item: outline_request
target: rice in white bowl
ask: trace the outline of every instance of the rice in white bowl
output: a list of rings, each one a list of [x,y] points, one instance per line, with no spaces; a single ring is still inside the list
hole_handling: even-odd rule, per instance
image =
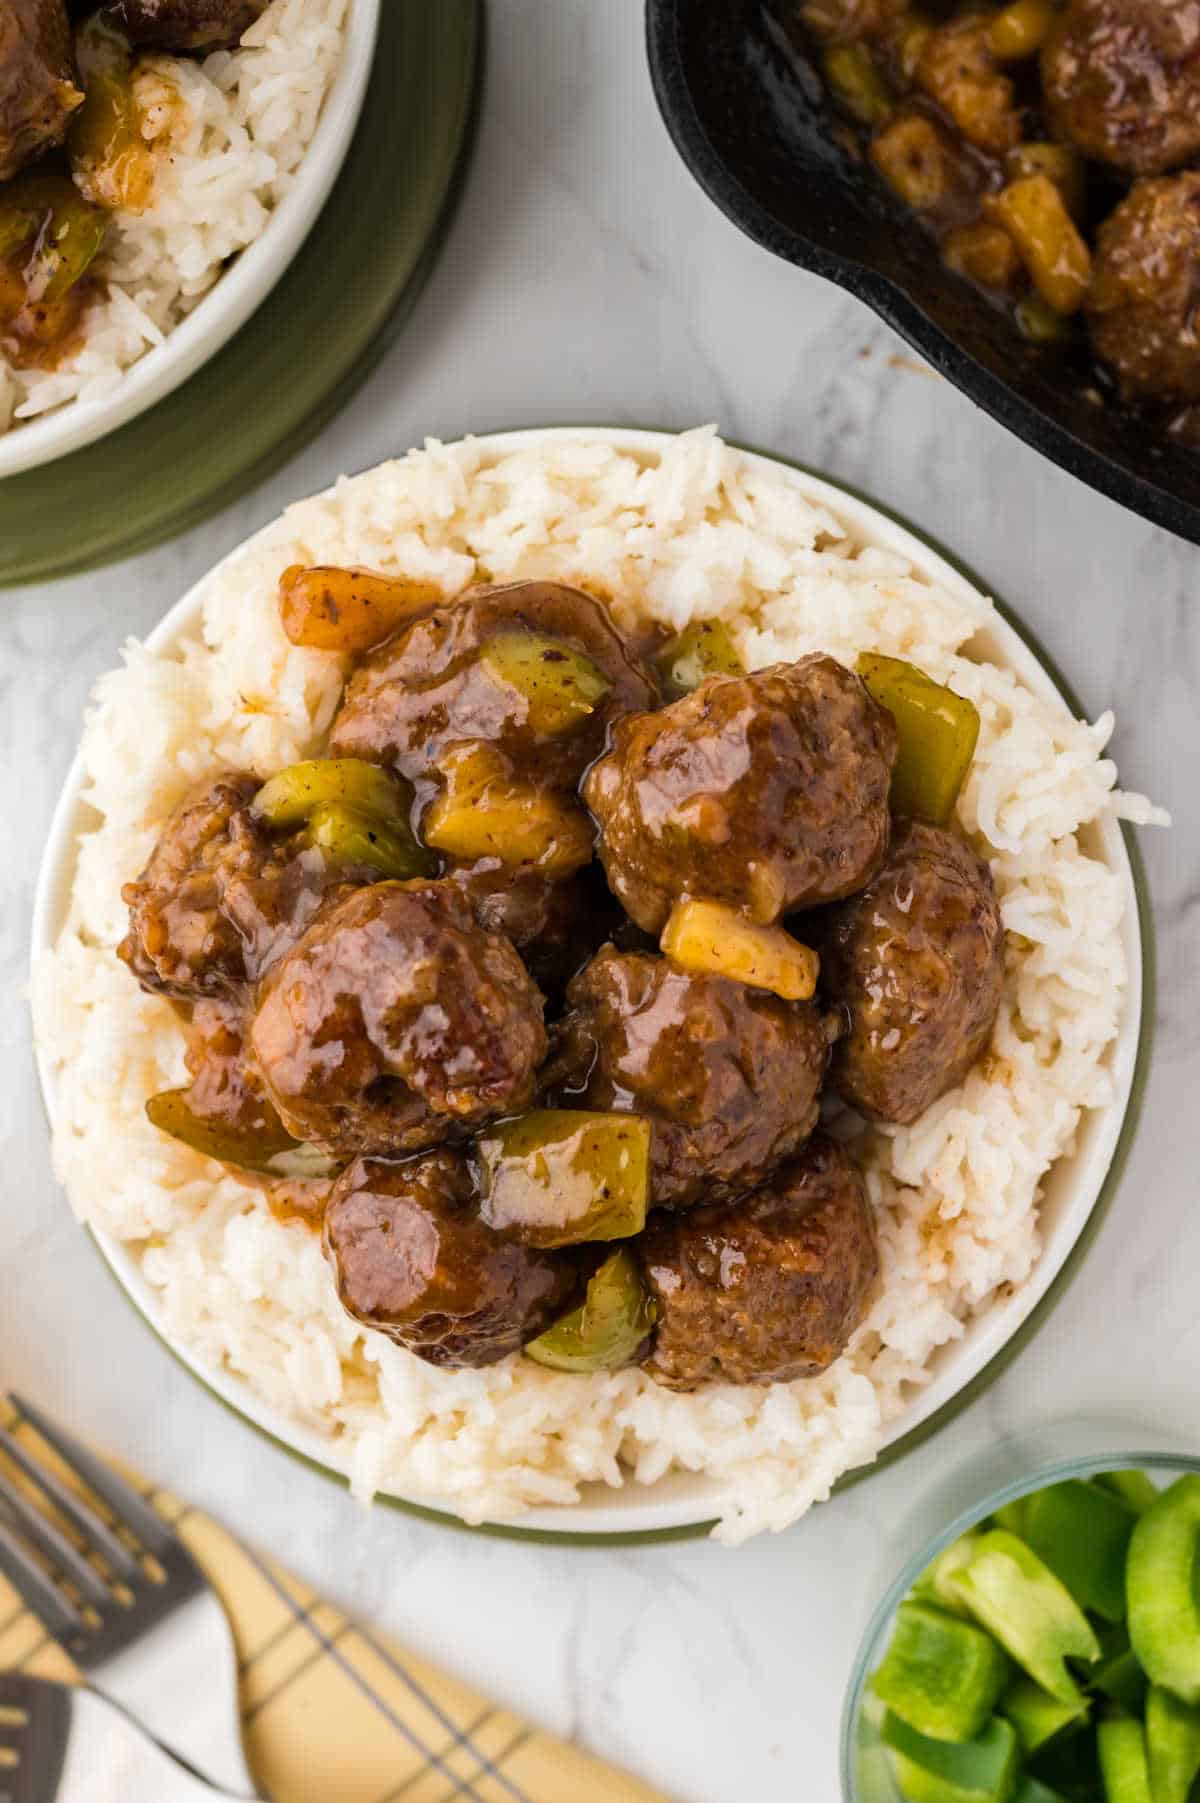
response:
[[[68,919],[55,950],[35,967],[35,1021],[40,1051],[55,1071],[56,1165],[79,1214],[132,1248],[168,1331],[205,1362],[237,1374],[267,1403],[325,1436],[362,1495],[382,1488],[450,1504],[470,1522],[511,1518],[536,1505],[574,1503],[586,1482],[651,1484],[672,1469],[708,1474],[729,1497],[717,1534],[729,1542],[792,1523],[848,1469],[874,1458],[888,1429],[928,1381],[933,1357],[998,1296],[1026,1282],[1039,1257],[1038,1198],[1046,1170],[1071,1148],[1082,1114],[1110,1100],[1106,1054],[1119,1030],[1126,982],[1120,877],[1079,843],[1104,814],[1149,824],[1167,818],[1140,798],[1120,793],[1104,749],[1113,720],[1078,723],[1004,670],[963,654],[993,610],[965,587],[939,588],[892,552],[857,544],[836,516],[810,503],[786,472],[744,458],[703,428],[643,457],[601,442],[559,441],[496,456],[475,443],[429,446],[294,507],[207,585],[202,634],[163,654],[130,643],[123,667],[100,680],[84,734],[85,795],[98,823],[81,837]],[[692,618],[723,615],[753,667],[823,649],[851,664],[864,648],[906,657],[975,701],[983,719],[977,755],[960,804],[960,824],[992,864],[1007,930],[1005,991],[991,1049],[963,1083],[910,1127],[857,1130],[852,1141],[878,1215],[883,1271],[876,1298],[847,1351],[822,1378],[782,1385],[669,1393],[636,1370],[585,1377],[556,1374],[518,1358],[484,1370],[438,1371],[343,1314],[316,1235],[273,1217],[259,1192],[155,1131],[143,1115],[148,1095],[186,1080],[182,1024],[168,1002],[140,993],[114,954],[127,923],[119,887],[141,870],[166,816],[190,784],[222,765],[269,772],[318,749],[341,694],[342,661],[289,646],[276,617],[276,578],[291,562],[358,563],[439,582],[449,595],[473,580],[540,576],[572,582],[609,600],[618,616],[640,613],[678,628]]]
[[[92,268],[101,289],[84,316],[82,347],[53,370],[15,369],[0,352],[0,433],[75,400],[102,401],[116,390],[124,372],[165,339],[214,286],[230,260],[261,237],[272,213],[287,192],[307,151],[341,59],[350,0],[273,0],[235,48],[198,58],[149,53],[139,57],[136,84],[146,140],[156,152],[153,198],[146,212],[114,212],[101,256]]]

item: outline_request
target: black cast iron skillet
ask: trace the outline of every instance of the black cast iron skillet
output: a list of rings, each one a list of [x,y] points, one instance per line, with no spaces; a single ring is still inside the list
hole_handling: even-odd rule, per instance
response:
[[[777,255],[832,280],[865,302],[956,386],[1019,437],[1092,487],[1181,536],[1200,544],[1200,454],[1175,443],[1142,412],[1097,389],[1095,367],[1081,350],[1032,346],[974,289],[942,268],[934,244],[857,158],[850,135],[834,116],[798,35],[783,23],[788,0],[647,0],[648,50],[656,97],[676,147],[709,197],[750,237]]]

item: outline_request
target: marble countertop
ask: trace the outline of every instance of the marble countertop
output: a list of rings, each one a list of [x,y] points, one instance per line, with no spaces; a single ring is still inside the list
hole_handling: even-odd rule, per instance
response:
[[[0,1225],[0,1375],[289,1561],[322,1590],[541,1722],[639,1773],[685,1803],[835,1803],[837,1719],[850,1662],[869,1609],[895,1566],[898,1528],[926,1491],[973,1450],[1032,1423],[1126,1417],[1143,1440],[1200,1431],[1200,1216],[1196,1076],[1200,1045],[1200,826],[1191,792],[1200,674],[1200,554],[1075,483],[1003,432],[919,363],[855,301],[757,250],[710,206],[675,157],[654,105],[643,55],[640,0],[492,0],[488,85],[475,167],[443,258],[409,325],[371,381],[319,441],[263,488],[169,547],[96,575],[0,597],[0,767],[5,773],[7,855],[0,863],[0,963],[10,1003],[0,1018],[0,1135],[8,1177]],[[199,574],[289,500],[430,435],[577,419],[682,427],[715,419],[729,435],[788,454],[859,486],[943,540],[1023,613],[1093,711],[1115,706],[1123,779],[1174,810],[1175,830],[1143,835],[1157,920],[1161,984],[1154,1069],[1141,1130],[1118,1200],[1084,1269],[1036,1340],[982,1399],[919,1451],[834,1500],[791,1531],[730,1552],[702,1542],[636,1550],[557,1550],[458,1534],[383,1511],[368,1516],[331,1484],[284,1459],[203,1394],[136,1320],[72,1220],[52,1177],[21,1002],[34,871],[89,687],[129,633],[143,634]]]

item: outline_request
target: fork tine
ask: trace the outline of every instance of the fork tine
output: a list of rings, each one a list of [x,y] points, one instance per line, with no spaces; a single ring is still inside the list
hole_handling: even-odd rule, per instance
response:
[[[23,1530],[25,1536],[63,1576],[69,1577],[87,1601],[101,1607],[112,1603],[112,1593],[95,1569],[68,1538],[38,1509],[0,1475],[0,1522],[6,1512],[16,1519],[13,1525]]]
[[[176,1537],[131,1486],[118,1477],[106,1463],[48,1419],[32,1405],[14,1394],[10,1400],[41,1436],[112,1511],[122,1525],[134,1533],[148,1551],[160,1557],[178,1546]]]
[[[0,1522],[0,1573],[6,1576],[31,1610],[54,1638],[68,1643],[87,1628],[83,1618],[36,1561],[24,1549],[11,1530]]]
[[[9,1432],[0,1427],[0,1449],[29,1477],[34,1481],[86,1540],[103,1555],[115,1574],[131,1582],[142,1575],[137,1561],[103,1520],[52,1472],[35,1459]]]

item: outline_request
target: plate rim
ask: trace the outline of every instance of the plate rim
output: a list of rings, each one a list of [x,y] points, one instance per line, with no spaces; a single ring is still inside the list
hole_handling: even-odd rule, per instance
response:
[[[1047,1251],[1019,1296],[1006,1332],[1000,1309],[987,1351],[961,1385],[930,1384],[908,1427],[896,1432],[873,1460],[842,1475],[833,1492],[844,1491],[922,1445],[988,1388],[1033,1338],[1077,1275],[1110,1207],[1135,1136],[1151,1060],[1155,1001],[1155,930],[1142,859],[1130,827],[1109,821],[1099,829],[1112,839],[1104,861],[1123,860],[1128,886],[1125,943],[1131,966],[1125,1016],[1116,1043],[1117,1063],[1125,1065],[1114,1101],[1101,1111],[1089,1111],[1085,1124],[1100,1138],[1101,1168],[1092,1176],[1093,1193],[1076,1231],[1036,1281]],[[696,1537],[710,1532],[719,1486],[713,1479],[692,1486],[705,1492],[690,1502],[655,1503],[649,1490],[629,1507],[665,1519],[628,1528],[593,1523],[586,1503],[532,1510],[516,1521],[467,1523],[447,1504],[380,1491],[376,1502],[468,1532],[553,1544],[634,1545]],[[231,1372],[214,1371],[168,1335],[155,1318],[147,1287],[122,1244],[90,1226],[86,1230],[114,1281],[162,1345],[216,1399],[283,1451],[345,1486],[349,1478],[318,1451],[319,1437],[282,1419]],[[891,530],[900,551],[910,540],[922,570],[986,596],[987,587],[931,537],[862,492],[773,452],[727,439],[730,448],[800,477],[802,491],[816,500],[869,528],[878,543],[880,524]],[[37,878],[32,921],[33,954],[50,948],[78,833],[83,771],[78,748],[55,808]],[[654,453],[680,434],[653,428],[569,425],[480,434],[471,441],[492,454],[549,440],[601,440]],[[278,516],[218,561],[167,611],[144,641],[153,650],[169,643],[196,611],[218,569],[243,555],[277,524]],[[1077,718],[1085,712],[1053,660],[1011,608],[993,597],[1001,621],[1039,672],[1034,682],[1055,691]],[[53,1126],[53,1074],[35,1039],[35,1059],[46,1118]],[[588,1518],[584,1527],[555,1526],[558,1511],[572,1520]],[[288,1437],[289,1430],[313,1441],[310,1448]]]

